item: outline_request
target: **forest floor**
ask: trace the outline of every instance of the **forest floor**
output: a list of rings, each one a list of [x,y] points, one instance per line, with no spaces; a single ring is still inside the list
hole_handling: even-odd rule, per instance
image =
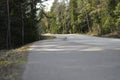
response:
[[[85,35],[87,35],[100,37],[113,38],[120,38],[120,31],[118,32],[114,32],[106,34],[101,35],[97,35],[99,34],[92,32],[94,33],[90,33],[90,32]]]
[[[0,52],[0,80],[21,80],[21,78],[23,71],[25,67],[24,65],[26,64],[27,60],[29,46],[30,45],[26,45],[20,48],[6,51],[7,50],[1,51]]]
[[[120,32],[112,32],[114,33],[105,34],[107,35],[102,35],[102,37],[106,37],[113,38],[120,38]]]
[[[21,80],[21,78],[25,68],[25,64],[27,63],[27,59],[29,51],[29,47],[32,43],[25,45],[16,49],[8,50],[1,50],[0,53],[0,80]],[[51,39],[56,38],[52,36],[42,36],[42,38],[41,36],[42,40]]]

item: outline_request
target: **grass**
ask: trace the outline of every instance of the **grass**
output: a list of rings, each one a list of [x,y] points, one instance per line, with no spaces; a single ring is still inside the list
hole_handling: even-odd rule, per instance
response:
[[[112,32],[114,33],[105,34],[107,35],[102,35],[102,37],[106,37],[113,38],[120,38],[120,32]]]
[[[41,39],[44,40],[55,39],[57,37],[53,36],[42,36]]]
[[[93,32],[88,32],[87,35],[96,36],[100,37],[113,38],[120,38],[120,31],[116,31],[118,32],[114,32],[106,34],[98,35],[97,33]]]
[[[29,45],[25,45],[27,46],[24,46],[20,48],[12,50],[5,51],[4,49],[4,51],[0,51],[0,80],[21,80],[21,79],[23,72],[23,71],[25,67],[25,63],[26,65],[28,53]]]

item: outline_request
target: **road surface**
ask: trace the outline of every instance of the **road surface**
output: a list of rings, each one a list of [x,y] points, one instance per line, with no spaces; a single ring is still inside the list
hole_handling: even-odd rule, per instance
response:
[[[53,36],[55,36],[58,38],[51,40],[47,40],[39,41],[33,44],[30,49],[30,53],[28,59],[28,63],[27,63],[25,71],[23,75],[23,80],[120,80],[120,39],[113,39],[94,37],[87,36],[75,34],[69,34],[63,35],[57,34]]]

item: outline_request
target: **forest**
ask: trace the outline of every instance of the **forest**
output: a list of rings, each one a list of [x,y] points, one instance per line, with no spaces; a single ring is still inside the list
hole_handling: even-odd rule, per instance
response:
[[[18,47],[27,43],[29,43],[40,39],[40,34],[38,30],[38,26],[37,25],[40,20],[39,20],[38,16],[36,16],[37,11],[41,9],[37,8],[36,9],[36,5],[39,3],[43,3],[42,2],[41,0],[1,0],[0,3],[0,49],[9,49]]]
[[[40,5],[40,8],[36,8],[36,6],[39,2],[40,4],[44,1],[48,1],[46,0],[4,0],[0,1],[0,49],[9,49],[18,47],[27,43],[42,39],[41,38],[41,33],[49,33],[70,34],[75,33],[84,34],[88,33],[98,35],[102,35],[116,32],[119,33],[120,33],[120,0],[54,0],[53,6],[52,7],[50,11],[45,11],[45,9],[43,5]]]
[[[54,0],[53,6],[52,7],[50,11],[45,13],[50,17],[48,17],[44,16],[41,21],[41,26],[43,30],[44,31],[48,33],[58,33],[62,34],[77,33],[83,33],[81,34],[88,33],[98,35],[103,35],[116,32],[119,33],[120,29],[120,0]]]
[[[120,75],[119,77],[120,69],[120,12],[120,0],[54,0],[51,9],[47,11],[46,8],[47,5],[44,5],[44,2],[49,1],[53,1],[53,0],[1,0],[0,3],[0,80],[56,80],[56,79],[63,80],[78,80],[82,79],[97,80],[95,79],[102,80],[120,80]],[[104,35],[113,35],[116,39],[102,38],[86,36],[86,35],[90,35],[104,37]],[[51,33],[56,35],[48,36],[42,35],[46,33]],[[40,41],[38,40],[49,39],[54,39],[52,38],[57,38],[53,40],[48,40]],[[32,42],[36,42],[35,44]],[[85,35],[80,34],[86,34]]]

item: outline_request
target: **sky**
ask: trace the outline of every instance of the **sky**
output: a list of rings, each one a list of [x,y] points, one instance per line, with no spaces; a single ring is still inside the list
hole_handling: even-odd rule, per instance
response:
[[[46,6],[46,8],[45,6],[46,11],[50,11],[52,5],[54,1],[55,0],[49,0],[43,3],[42,4]]]

